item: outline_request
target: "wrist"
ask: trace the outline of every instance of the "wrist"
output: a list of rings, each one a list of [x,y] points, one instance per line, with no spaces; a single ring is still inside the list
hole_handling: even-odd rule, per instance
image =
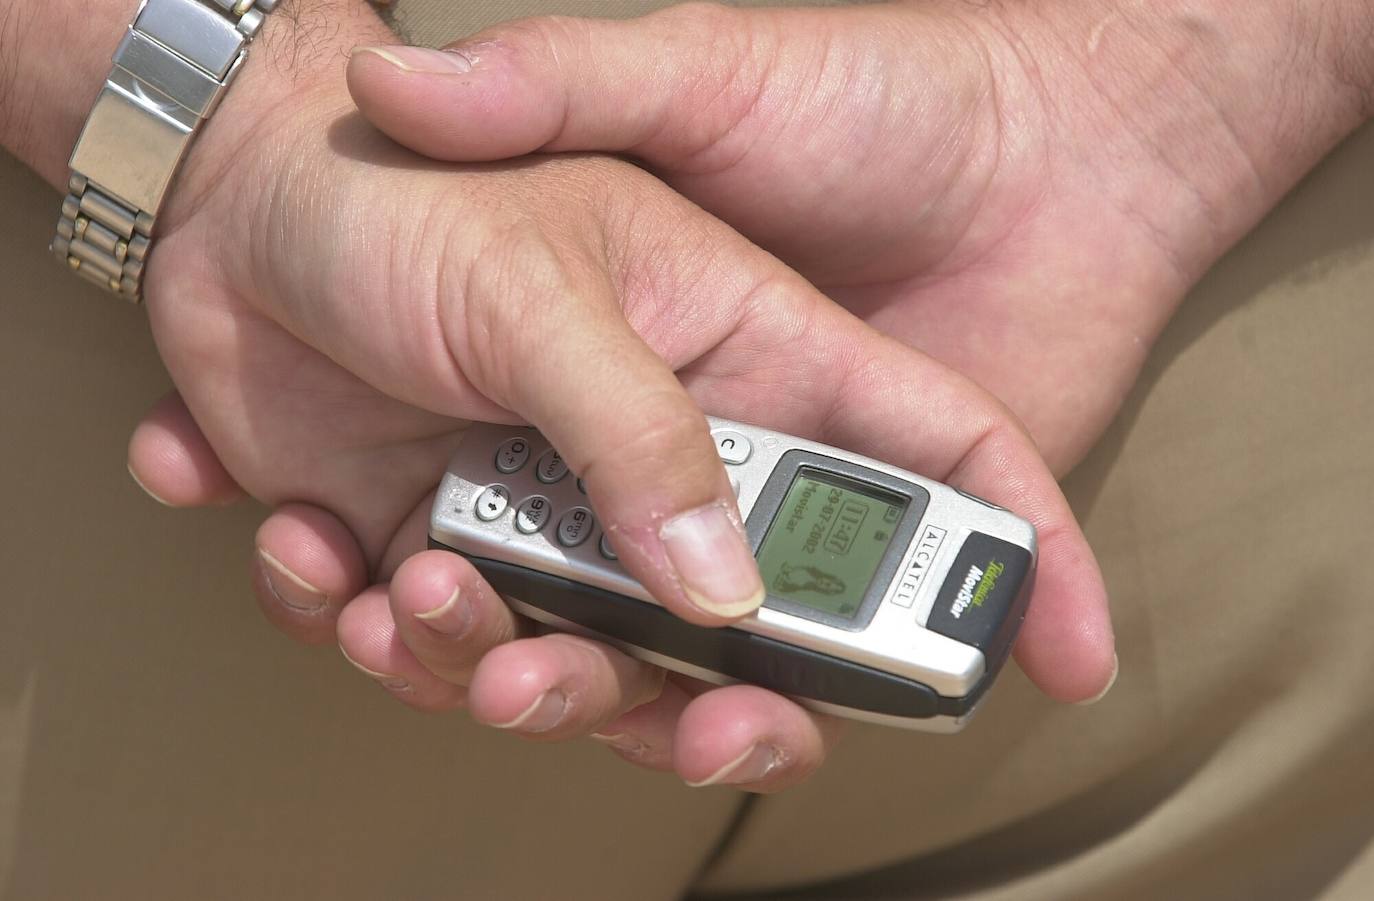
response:
[[[217,187],[223,186],[230,195],[250,197],[261,193],[261,181],[275,169],[300,164],[297,154],[304,136],[315,136],[311,144],[323,146],[328,123],[353,107],[344,78],[347,58],[352,48],[361,44],[391,43],[397,39],[362,0],[284,0],[266,22],[241,71],[216,112],[206,121],[171,189],[158,229],[165,235],[191,217]]]
[[[114,0],[92,4],[65,2],[30,3],[23,0],[0,0],[0,56],[7,64],[0,67],[0,144],[54,186],[66,185],[66,164],[83,122],[109,70],[111,58],[140,0]]]
[[[93,5],[64,1],[36,4],[21,0],[0,0],[0,58],[8,62],[0,68],[0,144],[59,189],[67,185],[68,159],[93,102],[110,70],[112,56],[139,7],[139,0],[111,0]],[[342,68],[351,46],[394,39],[362,0],[284,0],[265,22],[225,100],[193,141],[169,195],[167,209],[185,207],[182,194],[198,194],[206,172],[226,169],[233,157],[254,149],[249,144],[253,136],[264,136],[329,93],[331,80],[337,84],[335,103],[346,97]]]

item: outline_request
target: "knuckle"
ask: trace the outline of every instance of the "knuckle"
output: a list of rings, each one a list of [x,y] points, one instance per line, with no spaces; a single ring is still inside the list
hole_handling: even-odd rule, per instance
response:
[[[658,455],[666,459],[681,456],[707,445],[707,425],[704,417],[687,396],[676,391],[662,391],[647,395],[628,412],[639,425],[632,436],[620,448],[629,451],[641,451],[648,455]]]
[[[494,303],[495,298],[516,300],[527,297],[541,297],[558,291],[566,280],[566,272],[561,254],[541,229],[524,218],[495,224],[489,228],[474,250],[468,265],[463,294],[475,310],[491,315],[502,313],[507,307],[506,303]]]
[[[743,134],[763,100],[769,72],[775,67],[780,47],[779,30],[772,20],[756,11],[750,13],[713,3],[691,3],[670,8],[658,14],[663,43],[670,52],[663,54],[664,65],[671,65],[678,105],[694,113],[689,116],[667,116],[642,143],[648,149],[663,142],[675,148],[673,168],[701,175],[729,169],[746,151],[751,141],[730,139]]]
[[[440,680],[451,686],[466,688],[471,683],[472,675],[477,663],[480,658],[474,654],[471,658],[464,658],[456,656],[443,657],[429,656],[421,659],[421,663],[432,674]]]
[[[512,217],[490,224],[475,244],[466,238],[461,246],[445,252],[446,266],[458,269],[440,282],[455,281],[452,291],[442,283],[437,290],[442,308],[439,317],[447,353],[466,377],[490,399],[509,407],[517,398],[515,378],[521,370],[513,364],[539,352],[539,343],[556,338],[554,332],[567,316],[577,315],[585,293],[576,290],[584,264],[577,259],[579,253],[531,219]]]
[[[624,316],[634,331],[661,356],[680,361],[697,358],[735,332],[751,305],[747,302],[757,282],[772,280],[774,262],[720,222],[661,185],[654,177],[637,169],[608,194],[600,218],[605,238],[605,261]],[[785,285],[779,277],[774,294],[797,293],[796,284]]]
[[[710,452],[709,432],[705,418],[685,393],[673,390],[650,391],[622,406],[625,421],[636,423],[635,428],[614,446],[612,455],[598,457],[588,461],[582,469],[589,485],[596,485],[609,476],[608,469],[623,469],[629,466],[665,474],[695,479],[719,463]]]
[[[569,16],[539,16],[518,20],[500,25],[490,35],[490,40],[522,54],[560,65],[562,60],[572,54],[576,54],[589,43],[590,25],[585,19]]]
[[[654,347],[666,347],[686,336],[718,332],[709,326],[711,321],[728,315],[731,307],[726,303],[702,303],[700,298],[713,294],[709,287],[732,260],[720,235],[699,217],[684,215],[676,203],[649,195],[619,203],[607,216],[609,236],[608,262],[625,317],[637,333]]]

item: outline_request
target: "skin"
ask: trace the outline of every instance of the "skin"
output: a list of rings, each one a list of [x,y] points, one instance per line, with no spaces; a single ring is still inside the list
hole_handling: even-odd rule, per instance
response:
[[[1110,418],[1146,349],[1189,283],[1343,133],[1365,116],[1361,94],[1330,79],[1322,51],[1294,58],[1308,84],[1331,87],[1307,123],[1273,122],[1302,136],[1266,160],[1264,134],[1239,135],[1225,113],[1236,113],[1227,71],[1207,71],[1205,42],[1172,41],[1169,14],[1122,19],[1107,5],[1029,5],[1013,20],[1005,8],[895,4],[877,9],[738,15],[698,7],[622,26],[551,19],[509,27],[464,47],[468,71],[438,75],[399,66],[378,53],[356,55],[349,73],[358,106],[392,137],[435,157],[483,161],[538,150],[592,149],[632,153],[683,192],[783,258],[866,318],[994,387],[1025,417],[1058,469],[1076,459]],[[518,628],[454,557],[420,554],[397,570],[386,604],[376,589],[363,593],[339,620],[339,637],[348,655],[417,707],[469,703],[479,720],[521,728],[554,686],[582,706],[541,737],[566,737],[597,727],[620,754],[650,766],[673,766],[691,782],[753,778],[750,788],[769,791],[795,782],[819,764],[827,732],[782,700],[750,688],[725,689],[689,701],[691,686],[668,685],[648,704],[653,676],[567,639],[520,641],[490,649]],[[1052,610],[1040,592],[1019,653],[1022,664],[1044,686],[1077,670],[1072,650],[1091,647],[1080,691],[1110,675],[1100,632],[1071,603]],[[651,316],[638,320],[622,288],[621,309],[690,388],[730,410],[728,396],[746,376],[772,400],[816,359],[814,345],[783,382],[767,386],[720,355],[674,356]],[[332,536],[310,508],[292,508],[263,527],[270,546],[324,544],[317,560],[347,560],[347,533]],[[955,481],[978,477],[982,453],[992,454],[996,500],[1023,448],[995,438],[944,471]],[[856,448],[892,421],[875,414],[847,434],[831,409],[820,423],[773,424]],[[209,445],[182,434],[181,466],[162,469],[169,480],[222,484]],[[443,607],[455,587],[479,609],[455,635],[420,631],[412,620]],[[1204,152],[1197,178],[1183,178],[1162,136],[1183,125]],[[871,406],[891,387],[867,369],[842,409]],[[789,346],[764,340],[742,356],[784,359]],[[902,464],[941,477],[926,447]],[[832,161],[855,159],[855,144],[871,164],[833,175]],[[865,336],[864,358],[899,364]],[[798,315],[788,301],[768,298],[784,324]],[[835,109],[856,111],[849,128],[829,128]],[[912,436],[893,434],[874,455],[887,456]],[[1103,57],[1130,62],[1120,70],[1093,67]],[[1049,557],[1050,571],[1083,563]],[[917,377],[906,383],[928,393],[933,380]],[[1092,588],[1070,581],[1063,598]],[[473,640],[473,622],[492,630]]]
[[[816,769],[833,729],[784,699],[747,686],[698,693],[607,648],[553,636],[511,642],[521,628],[466,563],[448,555],[420,554],[430,493],[468,418],[531,423],[552,438],[581,477],[626,566],[677,614],[706,625],[727,622],[743,611],[707,611],[691,591],[719,575],[710,568],[685,568],[667,538],[677,517],[734,502],[695,401],[709,398],[711,410],[883,457],[1003,503],[1033,520],[1041,534],[1041,571],[1021,665],[1054,697],[1074,701],[1099,693],[1113,671],[1112,639],[1100,573],[1070,511],[1033,443],[1006,408],[966,379],[846,313],[786,266],[637,166],[605,156],[564,156],[476,166],[437,164],[396,145],[357,115],[335,60],[341,50],[387,38],[378,23],[354,5],[321,3],[278,18],[197,145],[160,220],[146,279],[147,315],[179,396],[159,406],[131,440],[131,471],[156,497],[191,504],[228,497],[232,485],[277,509],[260,530],[252,581],[270,620],[306,641],[336,638],[351,661],[406,703],[433,711],[467,705],[477,720],[547,740],[623,729],[617,719],[631,710],[642,763],[672,767],[691,783],[747,780],[760,791],[785,787]],[[7,143],[56,184],[84,111],[81,103],[38,104],[35,97],[71,98],[61,81],[83,74],[44,66],[45,41],[88,47],[133,13],[104,4],[81,18],[51,6],[6,5],[19,77],[9,86]],[[466,655],[436,677],[404,640]],[[442,610],[456,590],[464,613],[449,621]]]
[[[1114,415],[1154,340],[1190,285],[1340,137],[1370,115],[1371,17],[1354,4],[1274,4],[1240,15],[1208,4],[992,4],[894,3],[843,9],[741,11],[694,5],[627,22],[547,18],[505,25],[447,49],[462,66],[417,51],[354,54],[349,80],[361,111],[395,140],[437,159],[468,162],[589,149],[629,156],[787,262],[869,323],[948,363],[999,394],[1023,418],[1054,470],[1068,471]],[[618,752],[643,761],[663,734],[647,722],[652,705],[606,728]],[[379,609],[369,628],[385,632],[393,621],[418,661],[441,674],[444,652],[404,637],[405,604],[392,602],[391,617]],[[1303,103],[1278,104],[1255,83],[1278,64],[1300,89]],[[779,766],[765,755],[743,755],[740,771]]]
[[[450,47],[473,67],[465,74],[441,76],[404,70],[375,55],[358,56],[350,69],[355,96],[366,115],[393,138],[436,159],[467,161],[513,158],[530,152],[599,151],[632,156],[687,196],[790,264],[825,292],[874,325],[978,380],[1019,414],[1057,474],[1069,471],[1110,421],[1156,337],[1190,285],[1371,109],[1371,16],[1366,3],[1267,3],[1246,12],[1215,3],[1174,1],[1144,5],[1113,2],[958,3],[900,2],[842,8],[739,10],[696,3],[626,22],[550,17],[501,26]],[[1276,68],[1304,101],[1289,103],[1267,84]]]

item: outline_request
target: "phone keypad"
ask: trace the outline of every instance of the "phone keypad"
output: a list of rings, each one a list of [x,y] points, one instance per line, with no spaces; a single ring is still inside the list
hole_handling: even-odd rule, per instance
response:
[[[545,445],[541,453],[538,443],[520,435],[501,441],[495,452],[492,464],[498,474],[516,477],[512,485],[493,483],[482,489],[474,503],[474,514],[482,522],[497,522],[513,510],[513,515],[506,520],[522,536],[537,537],[553,522],[557,523],[547,538],[570,552],[583,546],[592,547],[603,560],[616,565],[618,559],[603,530],[598,530],[595,515],[585,502],[571,504],[562,511],[558,510],[562,490],[550,487],[547,495],[542,492],[542,486],[555,486],[571,474],[567,463],[556,450]],[[575,490],[585,496],[586,489],[581,478],[576,478]],[[526,468],[533,455],[535,459],[534,466]],[[568,503],[572,498],[563,496],[562,503]]]

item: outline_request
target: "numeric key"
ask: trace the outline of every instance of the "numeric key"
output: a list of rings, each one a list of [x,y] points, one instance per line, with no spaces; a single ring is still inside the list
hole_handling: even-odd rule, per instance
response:
[[[552,505],[546,497],[536,495],[526,499],[518,506],[515,516],[515,525],[517,530],[524,534],[534,534],[540,532],[550,519],[552,512]]]
[[[495,465],[498,471],[504,474],[510,474],[516,472],[523,467],[528,460],[531,452],[528,440],[521,437],[515,437],[503,442],[497,450],[495,457]]]
[[[574,507],[566,512],[559,521],[557,536],[559,543],[568,548],[579,546],[590,537],[594,524],[594,518],[592,512],[586,507]]]
[[[568,472],[568,466],[561,456],[556,450],[550,449],[540,457],[535,470],[536,476],[541,483],[552,484],[556,483],[566,476]]]

